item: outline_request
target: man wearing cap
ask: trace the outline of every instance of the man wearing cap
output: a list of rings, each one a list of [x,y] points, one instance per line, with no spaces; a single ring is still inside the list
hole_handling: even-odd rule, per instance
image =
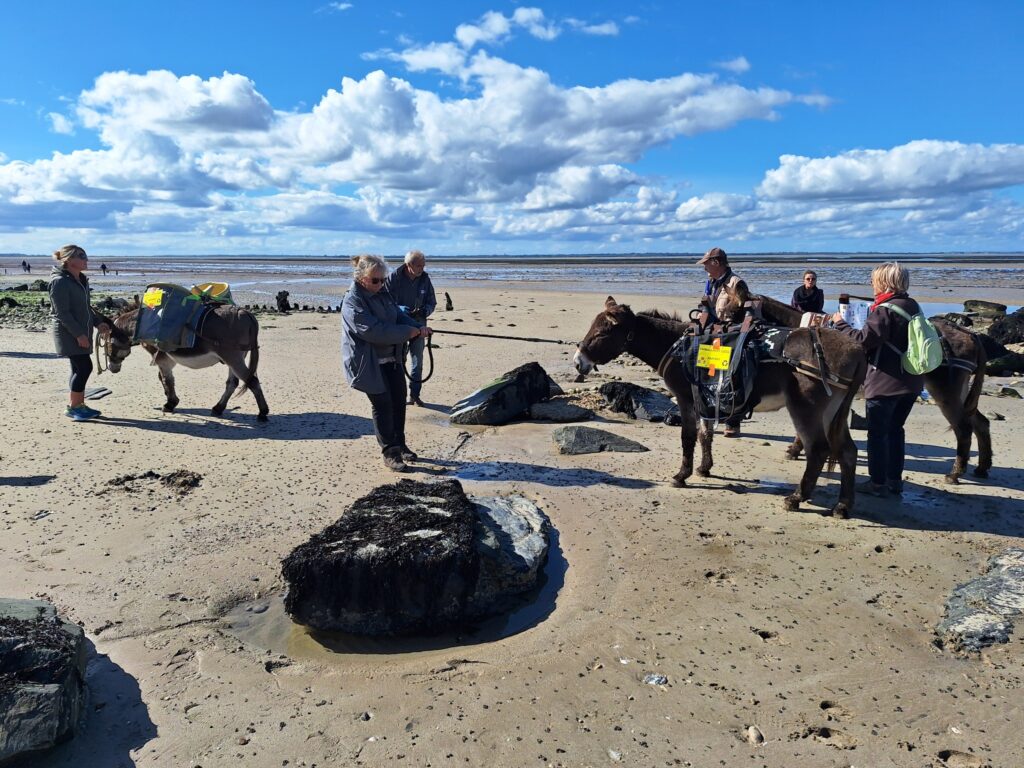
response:
[[[731,302],[726,290],[739,297],[741,302],[746,301],[749,295],[749,290],[745,282],[731,270],[726,252],[718,247],[712,247],[696,264],[703,266],[708,276],[705,288],[705,294],[701,301],[711,314],[713,322],[718,322]],[[740,424],[743,416],[737,415],[726,420],[725,437],[739,437],[741,433]]]
[[[436,308],[435,292],[429,275],[425,270],[426,258],[423,252],[418,250],[411,250],[405,255],[404,264],[393,271],[385,283],[385,288],[396,302],[407,314],[423,325]],[[411,364],[408,404],[424,406],[420,396],[422,384],[423,358],[425,338],[419,337],[409,341],[408,347]]]

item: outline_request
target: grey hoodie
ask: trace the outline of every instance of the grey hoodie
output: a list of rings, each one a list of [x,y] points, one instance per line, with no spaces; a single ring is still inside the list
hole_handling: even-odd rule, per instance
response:
[[[49,290],[51,304],[52,330],[56,352],[60,356],[68,356],[92,353],[92,330],[96,322],[90,308],[90,290],[87,277],[83,274],[77,280],[61,266],[53,266]],[[90,348],[79,347],[76,338],[83,335],[89,336]]]

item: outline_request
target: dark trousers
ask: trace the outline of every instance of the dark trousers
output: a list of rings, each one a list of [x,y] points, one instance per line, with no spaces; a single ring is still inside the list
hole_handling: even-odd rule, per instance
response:
[[[866,414],[868,425],[867,449],[869,474],[874,483],[887,486],[893,490],[902,490],[902,480],[905,458],[905,434],[904,425],[917,399],[917,393],[907,394],[866,399]]]
[[[71,366],[71,374],[69,384],[70,391],[76,393],[83,393],[85,390],[86,383],[93,370],[93,366],[90,355],[87,353],[68,356]]]
[[[383,452],[394,447],[402,447],[406,445],[405,435],[406,389],[402,362],[391,362],[379,365],[385,384],[385,390],[377,394],[367,394],[372,406],[372,416],[376,438]]]

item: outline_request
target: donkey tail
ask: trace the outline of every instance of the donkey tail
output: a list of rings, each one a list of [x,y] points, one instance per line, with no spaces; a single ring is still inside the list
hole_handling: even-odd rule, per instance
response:
[[[987,362],[987,354],[982,344],[978,341],[977,348],[976,363],[977,367],[973,374],[973,379],[964,403],[964,412],[966,417],[972,417],[977,411],[984,382]]]
[[[247,391],[252,381],[256,379],[259,360],[258,329],[257,329],[252,339],[253,345],[249,355],[248,365],[249,373],[245,380],[241,382],[241,386],[233,397],[238,397]]]
[[[865,360],[861,360],[858,371],[854,375],[837,411],[828,427],[827,438],[829,449],[829,456],[827,462],[827,471],[832,472],[840,458],[839,454],[843,432],[848,429],[848,420],[850,409],[866,373],[867,364]]]

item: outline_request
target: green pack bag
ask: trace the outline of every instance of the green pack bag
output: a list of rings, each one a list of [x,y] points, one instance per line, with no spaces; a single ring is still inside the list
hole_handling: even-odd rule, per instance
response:
[[[906,311],[891,303],[887,302],[879,305],[893,311],[908,322],[908,348],[902,355],[902,364],[905,371],[911,374],[918,375],[931,372],[943,363],[943,353],[940,336],[933,324],[920,312],[912,316]]]

